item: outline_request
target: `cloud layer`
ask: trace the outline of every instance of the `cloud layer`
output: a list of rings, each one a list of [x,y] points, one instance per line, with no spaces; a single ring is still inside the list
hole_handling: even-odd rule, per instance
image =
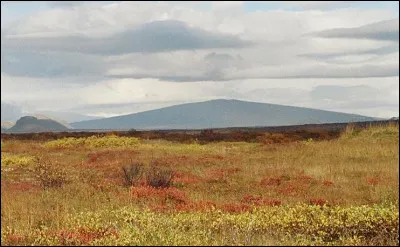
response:
[[[316,34],[317,36],[327,38],[342,38],[367,39],[378,40],[399,41],[399,21],[400,20],[396,19],[391,20],[383,21],[355,28],[339,28],[322,31]]]
[[[1,28],[1,49],[2,97],[9,102],[15,102],[25,110],[72,110],[81,113],[105,116],[151,109],[167,105],[214,98],[237,98],[270,103],[281,103],[333,110],[342,110],[374,116],[385,116],[398,115],[398,93],[396,98],[392,91],[398,89],[399,63],[399,20],[394,9],[357,7],[357,3],[335,2],[277,2],[282,7],[267,10],[245,11],[248,3],[242,2],[225,3],[221,2],[122,2],[106,3],[96,2],[68,3],[54,2],[44,8],[22,17]],[[2,14],[12,13],[11,9],[3,8],[2,2]],[[348,92],[334,96],[328,94],[337,91]],[[301,9],[285,10],[292,7]],[[13,19],[11,15],[3,18]]]

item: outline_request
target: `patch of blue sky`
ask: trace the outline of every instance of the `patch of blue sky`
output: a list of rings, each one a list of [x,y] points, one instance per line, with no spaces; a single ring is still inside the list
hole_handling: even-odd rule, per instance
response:
[[[1,1],[1,8],[6,10],[8,15],[16,15],[14,16],[26,15],[48,8],[49,8],[49,2],[41,1]],[[392,9],[394,12],[394,14],[397,18],[399,15],[399,1],[349,1],[338,5],[334,4],[325,10],[334,10],[340,8],[352,8],[375,9]],[[274,1],[245,1],[243,6],[246,12],[263,11],[277,10],[280,9],[288,11],[300,11],[305,9],[300,5],[292,4],[285,4],[284,2]],[[202,10],[206,11],[211,10],[212,3],[206,1],[204,2],[197,2],[196,7]],[[119,1],[100,1],[99,3],[106,5],[118,2]],[[184,4],[185,0],[181,3]]]
[[[1,1],[1,6],[2,10],[4,8],[8,13],[18,15],[25,15],[42,10],[48,8],[48,3],[47,3],[43,1]]]

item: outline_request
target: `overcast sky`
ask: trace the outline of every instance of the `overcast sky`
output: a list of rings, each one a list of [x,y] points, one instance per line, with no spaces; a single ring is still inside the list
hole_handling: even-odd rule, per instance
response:
[[[176,104],[222,98],[227,98],[314,108],[380,117],[399,116],[399,2],[357,2],[353,1],[315,2],[292,1],[282,2],[75,2],[13,2],[1,1],[1,80],[2,120],[29,112],[52,111],[70,112],[105,117],[132,113]]]

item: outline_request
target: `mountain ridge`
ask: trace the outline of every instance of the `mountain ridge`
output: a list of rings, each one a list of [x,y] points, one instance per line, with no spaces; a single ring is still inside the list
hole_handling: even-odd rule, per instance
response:
[[[19,119],[16,122],[11,128],[2,131],[7,132],[30,132],[51,131],[66,131],[70,128],[68,128],[64,125],[54,120],[46,118],[40,119],[36,117],[32,116],[24,116]]]
[[[71,126],[76,129],[129,129],[133,128],[142,129],[195,129],[214,128],[237,127],[272,126],[280,126],[301,124],[324,123],[334,123],[358,121],[375,121],[377,118],[353,114],[330,111],[301,107],[238,100],[234,99],[215,99],[206,101],[176,105],[142,112],[106,118],[76,122],[71,123]]]

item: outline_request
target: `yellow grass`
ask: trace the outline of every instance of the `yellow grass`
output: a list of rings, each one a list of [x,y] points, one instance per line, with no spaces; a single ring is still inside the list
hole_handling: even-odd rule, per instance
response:
[[[399,125],[386,125],[356,131],[350,127],[344,131],[340,138],[328,141],[307,141],[285,144],[238,143],[181,144],[160,140],[128,140],[113,136],[96,142],[94,137],[88,140],[65,140],[37,143],[30,141],[2,141],[1,234],[1,245],[23,244],[68,244],[145,245],[176,244],[217,245],[221,244],[302,245],[333,245],[338,244],[357,245],[370,244],[391,245],[398,244],[398,223],[399,181]],[[132,197],[132,188],[124,188],[121,167],[133,161],[142,162],[146,165],[156,160],[159,165],[170,169],[177,173],[173,185],[185,200],[179,203],[174,197],[167,200],[165,205],[157,205],[163,200],[150,193],[147,198],[136,199]],[[41,188],[35,172],[35,157],[44,160],[56,171],[66,171],[66,182],[61,188]],[[178,210],[181,206],[199,205],[203,202],[213,203],[214,207],[198,207],[185,213]],[[275,206],[254,204],[249,198],[258,198],[270,202],[279,202]],[[326,223],[333,232],[323,227]],[[323,208],[313,204],[326,204]],[[10,166],[18,168],[12,169],[2,169]]]

